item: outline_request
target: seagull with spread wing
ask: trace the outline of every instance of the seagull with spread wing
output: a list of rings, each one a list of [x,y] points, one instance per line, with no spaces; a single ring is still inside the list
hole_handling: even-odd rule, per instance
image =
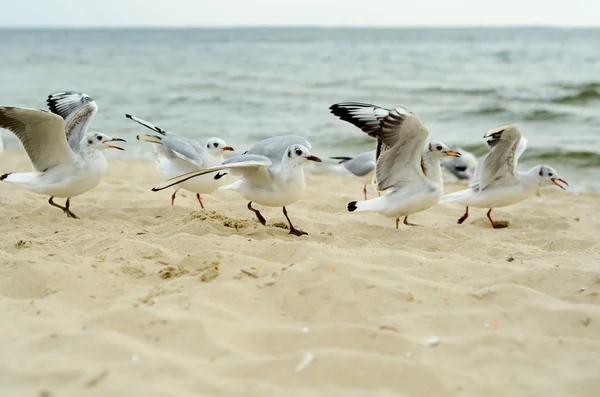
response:
[[[273,207],[281,207],[290,227],[290,234],[300,236],[308,234],[294,227],[288,215],[286,207],[300,199],[305,191],[305,180],[303,165],[309,161],[322,162],[319,158],[310,154],[311,144],[304,138],[299,136],[288,135],[268,138],[254,145],[243,154],[224,161],[222,165],[188,173],[171,179],[161,186],[153,188],[152,191],[159,191],[194,178],[219,171],[226,170],[234,176],[240,176],[239,180],[220,188],[220,190],[234,190],[250,201],[246,207],[254,213],[261,224],[266,226],[266,220],[258,210],[252,207],[253,201],[261,205]],[[224,174],[220,173],[213,177],[219,179]]]
[[[167,180],[176,176],[198,170],[221,165],[224,160],[223,155],[224,151],[233,151],[234,149],[219,138],[211,138],[207,140],[204,146],[197,141],[168,132],[140,118],[127,114],[126,117],[154,131],[160,135],[138,135],[137,140],[153,143],[155,156],[155,165],[162,177]],[[203,210],[204,206],[200,194],[211,194],[224,184],[225,179],[214,179],[214,173],[195,178],[174,186],[175,190],[171,197],[171,205],[174,205],[176,194],[180,188],[194,193]]]
[[[445,195],[442,199],[442,203],[454,202],[466,206],[466,213],[457,221],[461,225],[468,217],[469,207],[489,208],[487,215],[494,229],[508,227],[507,221],[494,221],[491,217],[492,209],[512,205],[520,202],[535,194],[541,188],[554,185],[566,190],[559,182],[568,186],[567,182],[561,178],[552,167],[545,165],[538,165],[525,172],[517,172],[517,166],[518,160],[527,147],[527,142],[517,124],[508,124],[493,129],[483,136],[487,141],[489,151],[481,160],[467,189]]]
[[[70,199],[95,188],[101,181],[107,170],[107,162],[101,151],[110,148],[124,150],[119,147],[111,145],[111,141],[125,141],[119,138],[112,138],[102,133],[87,131],[98,109],[96,102],[86,94],[75,92],[59,92],[49,96],[46,101],[51,111],[14,107],[0,107],[0,128],[6,129],[15,134],[22,144],[29,159],[34,172],[22,173],[7,173],[0,176],[0,181],[17,185],[36,193],[50,196],[49,204],[63,210],[70,218],[78,218],[70,209]],[[65,206],[54,203],[54,197],[67,198]]]
[[[331,113],[359,128],[370,136],[377,139],[375,178],[378,191],[386,191],[383,196],[369,200],[349,202],[346,209],[351,212],[373,212],[396,219],[396,228],[398,228],[400,217],[404,217],[404,225],[416,226],[408,221],[408,216],[425,210],[438,203],[443,191],[443,184],[440,160],[446,156],[460,157],[460,153],[450,149],[441,142],[434,141],[426,142],[429,132],[416,114],[401,106],[389,110],[374,105],[352,102],[337,103],[330,107]]]

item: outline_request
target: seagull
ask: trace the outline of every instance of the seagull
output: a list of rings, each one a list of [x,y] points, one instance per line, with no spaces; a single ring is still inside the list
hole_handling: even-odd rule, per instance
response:
[[[343,168],[349,172],[363,183],[364,187],[363,189],[365,200],[367,200],[367,184],[372,182],[375,170],[376,162],[376,151],[367,151],[353,158],[351,157],[330,157],[331,159],[340,160],[339,163]]]
[[[91,190],[99,184],[106,172],[107,162],[101,150],[110,148],[125,150],[119,147],[110,145],[109,142],[119,141],[126,142],[122,139],[109,137],[103,133],[87,131],[98,108],[96,102],[86,94],[75,92],[60,92],[48,96],[47,102],[51,112],[36,109],[13,107],[0,107],[0,127],[8,130],[15,134],[22,144],[29,158],[33,171],[28,173],[7,173],[0,176],[0,181],[15,184],[33,192],[50,196],[49,204],[63,210],[70,218],[78,218],[70,209],[70,199]],[[66,198],[66,205],[62,206],[53,202],[54,197]]]
[[[535,194],[540,188],[555,185],[566,191],[559,181],[568,186],[567,182],[559,177],[554,169],[546,165],[538,165],[525,172],[517,172],[516,168],[518,160],[527,147],[527,142],[517,124],[507,124],[492,129],[484,136],[489,147],[489,151],[481,160],[467,189],[445,195],[442,199],[441,203],[454,202],[466,206],[466,213],[457,221],[460,225],[467,219],[469,206],[489,209],[486,215],[495,229],[507,227],[509,222],[503,221],[493,221],[491,217],[491,209],[512,205],[520,202]]]
[[[404,216],[404,224],[410,226],[418,226],[407,221],[409,215],[426,210],[438,202],[443,192],[443,184],[440,160],[446,156],[460,157],[460,153],[450,149],[444,143],[435,141],[426,142],[428,131],[416,114],[401,106],[396,107],[391,110],[368,104],[351,102],[333,104],[330,108],[332,114],[356,126],[369,135],[377,139],[375,180],[379,191],[387,191],[383,196],[369,200],[349,202],[346,209],[351,212],[375,212],[387,217],[396,218],[396,228],[398,228],[400,217]]]
[[[252,207],[253,201],[261,205],[273,207],[281,207],[290,227],[290,234],[300,236],[309,234],[294,227],[287,213],[286,207],[300,199],[305,191],[305,180],[303,166],[307,161],[322,162],[319,158],[310,154],[311,145],[304,137],[290,135],[268,138],[256,144],[243,154],[224,161],[222,165],[188,173],[171,179],[161,186],[153,188],[152,191],[159,191],[199,176],[223,170],[228,170],[235,176],[242,178],[218,190],[234,190],[250,201],[247,206],[248,210],[253,211],[261,224],[266,225],[266,220],[258,210]],[[213,178],[218,179],[224,174],[219,173]]]
[[[155,163],[157,169],[165,180],[187,173],[223,164],[223,152],[235,150],[220,138],[209,138],[204,146],[194,140],[168,132],[146,121],[126,113],[126,117],[156,132],[161,135],[137,135],[138,140],[154,143]],[[182,188],[191,192],[196,193],[196,197],[202,209],[205,209],[200,194],[211,194],[223,185],[223,181],[214,178],[214,175],[205,175],[175,186],[175,191],[170,198],[173,206],[178,189]]]
[[[474,171],[478,164],[478,160],[475,155],[461,148],[457,148],[456,151],[461,153],[461,157],[444,157],[441,161],[441,166],[455,177],[458,181],[468,181],[473,177]]]

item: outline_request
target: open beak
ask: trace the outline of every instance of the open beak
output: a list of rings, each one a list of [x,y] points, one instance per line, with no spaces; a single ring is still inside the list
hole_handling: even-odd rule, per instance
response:
[[[446,152],[445,152],[447,156],[455,157],[460,158],[461,156],[462,155],[458,152],[454,150],[450,150]]]
[[[315,156],[311,155],[309,156],[307,156],[306,159],[312,161],[317,162],[321,162],[323,161],[319,158]]]
[[[566,190],[563,186],[558,183],[559,182],[561,182],[568,186],[570,185],[567,182],[561,178],[551,178],[552,183],[557,186],[564,190]]]
[[[113,139],[106,140],[101,143],[105,144],[108,142],[112,142],[116,141],[123,142],[127,142],[123,139],[119,138],[111,138]],[[124,150],[123,148],[111,145],[106,145],[110,148],[112,148],[120,150]]]
[[[226,146],[222,149],[225,151],[234,151],[234,149],[230,146]]]

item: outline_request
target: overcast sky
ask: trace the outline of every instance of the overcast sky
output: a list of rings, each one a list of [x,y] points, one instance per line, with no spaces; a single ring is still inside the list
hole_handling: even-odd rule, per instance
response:
[[[600,26],[600,0],[494,0],[288,0],[0,0],[0,27],[19,26],[247,26],[268,25],[285,26],[289,25],[354,26],[440,26],[533,25],[571,26]]]

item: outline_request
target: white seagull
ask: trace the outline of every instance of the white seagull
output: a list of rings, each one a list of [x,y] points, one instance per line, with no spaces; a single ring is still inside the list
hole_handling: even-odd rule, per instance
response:
[[[108,148],[123,149],[107,143],[115,141],[125,141],[119,138],[113,138],[101,133],[87,131],[98,108],[94,100],[86,94],[74,92],[61,92],[50,95],[47,100],[51,112],[35,109],[12,107],[0,107],[0,127],[13,132],[21,142],[29,158],[33,171],[28,173],[7,173],[0,176],[1,181],[18,185],[36,193],[50,196],[49,204],[63,210],[69,217],[78,218],[69,208],[71,198],[82,194],[96,187],[101,181],[106,172],[107,162],[101,151]],[[52,201],[54,197],[67,198],[65,206],[58,205]]]
[[[363,192],[366,201],[367,199],[367,185],[372,183],[376,165],[376,151],[373,150],[359,154],[355,157],[329,157],[332,159],[339,160],[339,165],[360,181],[363,185]]]
[[[294,227],[288,216],[286,207],[300,199],[305,191],[305,180],[303,165],[308,161],[322,162],[319,158],[310,154],[311,145],[307,140],[298,136],[288,135],[269,138],[256,144],[243,154],[224,161],[222,165],[182,175],[171,179],[161,186],[153,188],[152,191],[159,191],[169,187],[199,176],[223,170],[229,170],[233,176],[238,176],[242,178],[226,186],[221,187],[220,190],[234,190],[250,201],[247,206],[249,210],[253,211],[261,224],[266,225],[266,221],[259,211],[252,207],[253,202],[266,206],[275,207],[281,207],[290,227],[290,234],[300,236],[308,233]],[[213,178],[220,178],[223,174],[219,173]]]
[[[347,102],[335,104],[330,107],[331,113],[356,126],[377,140],[375,180],[379,191],[388,191],[385,195],[370,200],[349,202],[346,209],[351,212],[375,212],[387,217],[396,218],[396,228],[398,228],[400,217],[404,216],[404,225],[417,226],[408,222],[408,216],[425,210],[438,203],[443,191],[443,183],[440,159],[447,155],[460,157],[460,153],[450,149],[444,143],[434,141],[426,143],[428,131],[417,115],[400,106],[390,110],[368,104]]]
[[[561,182],[568,186],[567,182],[560,178],[554,169],[545,165],[538,165],[525,172],[517,172],[517,161],[528,145],[517,124],[510,124],[494,128],[484,136],[489,147],[489,151],[480,161],[468,189],[463,190],[446,195],[442,198],[441,203],[455,202],[466,206],[466,213],[457,221],[460,225],[467,219],[469,206],[489,209],[487,216],[494,228],[503,228],[509,225],[506,221],[493,221],[491,217],[491,209],[512,205],[520,202],[535,194],[540,188],[555,185],[564,190],[566,189],[557,182]]]
[[[151,124],[146,121],[126,113],[126,117],[160,134],[160,136],[154,135],[137,135],[138,140],[154,143],[155,162],[157,170],[165,180],[190,172],[220,165],[224,162],[223,152],[235,150],[220,138],[209,138],[204,146],[194,140],[176,135]],[[179,188],[195,193],[200,205],[204,209],[200,194],[208,194],[212,193],[222,186],[224,180],[215,179],[213,174],[208,174],[182,183],[174,187],[175,191],[171,197],[171,205],[174,205],[176,195]]]

